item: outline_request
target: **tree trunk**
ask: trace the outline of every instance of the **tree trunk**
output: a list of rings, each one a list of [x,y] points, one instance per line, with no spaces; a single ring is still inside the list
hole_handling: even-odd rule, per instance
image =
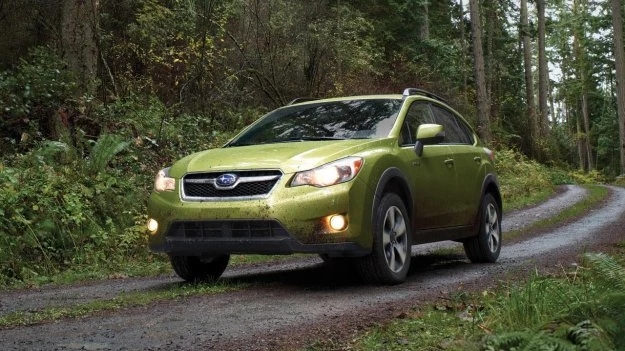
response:
[[[585,137],[581,136],[583,135],[581,128],[581,125],[579,115],[576,115],[575,120],[576,118],[576,134],[577,146],[579,161],[579,168],[581,171],[585,171],[587,169],[585,160],[586,158],[584,148],[585,150],[585,145],[584,141]]]
[[[467,48],[465,35],[464,8],[464,0],[459,0],[459,7],[460,11],[459,26],[460,39],[462,56],[462,61],[463,83],[463,94],[465,103],[467,102],[468,80],[468,76],[466,67],[467,61]]]
[[[530,126],[531,142],[530,142],[532,153],[536,158],[537,154],[537,142],[539,138],[539,126],[536,111],[533,86],[532,63],[532,57],[529,34],[529,25],[527,4],[527,0],[521,0],[521,9],[520,13],[521,17],[521,27],[520,34],[522,39],[524,60],[525,82],[525,86],[527,109],[527,118]]]
[[[491,0],[485,0],[485,15],[486,17],[484,21],[486,26],[485,31],[486,50],[485,57],[486,92],[491,99],[491,114],[493,114],[492,107],[492,100],[494,96],[493,91],[493,84],[494,78],[493,71],[494,61],[493,53],[494,31],[495,23],[496,19],[495,2]]]
[[[573,44],[573,52],[575,60],[575,66],[577,78],[580,82],[581,90],[581,112],[583,121],[584,135],[583,139],[584,143],[584,153],[586,153],[587,163],[589,171],[594,169],[590,136],[590,124],[588,106],[588,98],[587,77],[586,60],[583,44],[584,36],[584,31],[583,26],[578,26],[574,29]],[[585,11],[585,9],[580,9],[580,5],[579,1],[574,1],[573,6],[573,12],[579,15],[579,11]]]
[[[99,0],[63,0],[61,24],[61,42],[64,60],[66,60],[70,69],[77,75],[78,89],[79,95],[89,92],[96,77],[98,64],[98,50],[96,37],[99,17],[98,12]]]
[[[484,142],[488,142],[491,140],[490,121],[490,110],[489,97],[486,91],[486,84],[484,66],[484,58],[482,44],[482,26],[480,16],[480,8],[478,0],[469,0],[473,42],[474,72],[476,83],[478,116],[477,121],[477,133]]]
[[[582,89],[582,112],[584,124],[584,132],[585,150],[587,154],[588,170],[591,171],[595,169],[594,160],[592,153],[592,149],[590,139],[590,128],[588,100],[588,94],[584,86]]]
[[[539,115],[541,134],[544,137],[548,136],[549,129],[548,104],[547,102],[548,98],[548,69],[545,48],[545,0],[536,0],[536,3],[538,15],[538,59],[539,81]]]
[[[420,41],[425,41],[429,39],[429,17],[428,0],[424,0],[423,5],[422,22],[419,31],[419,37]]]
[[[616,73],[616,86],[617,106],[619,125],[619,134],[620,140],[619,144],[620,156],[620,171],[623,176],[625,173],[625,57],[623,39],[622,1],[623,0],[612,0],[612,15],[614,35],[613,36],[615,57]]]

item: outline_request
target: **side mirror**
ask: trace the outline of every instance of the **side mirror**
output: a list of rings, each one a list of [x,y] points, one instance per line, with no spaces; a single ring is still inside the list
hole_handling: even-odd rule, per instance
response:
[[[438,144],[444,141],[445,133],[442,125],[434,124],[423,124],[418,127],[416,134],[415,151],[418,156],[421,156],[423,153],[423,149],[424,145],[431,145]]]

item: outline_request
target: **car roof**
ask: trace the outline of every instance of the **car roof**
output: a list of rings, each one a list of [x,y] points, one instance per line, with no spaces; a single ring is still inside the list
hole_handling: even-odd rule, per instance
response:
[[[349,96],[329,98],[320,99],[312,98],[299,98],[292,101],[289,105],[302,104],[312,104],[322,102],[346,101],[353,100],[372,100],[376,99],[397,100],[402,100],[403,96],[399,94],[380,94],[376,95],[363,95]]]

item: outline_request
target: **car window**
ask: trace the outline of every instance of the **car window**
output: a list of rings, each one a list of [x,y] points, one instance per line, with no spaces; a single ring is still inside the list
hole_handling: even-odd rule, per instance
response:
[[[404,120],[401,131],[400,139],[400,145],[411,145],[416,143],[416,129],[422,124],[428,124],[435,123],[434,117],[428,103],[420,101],[416,101],[411,104]]]
[[[459,118],[456,118],[456,120],[466,138],[467,139],[469,144],[473,144],[475,140],[474,139],[473,132],[466,122]]]
[[[402,102],[398,99],[359,99],[288,106],[274,111],[265,116],[256,124],[227,145],[230,146],[237,146],[312,140],[363,139],[380,138],[387,137],[395,123],[400,110]]]
[[[462,127],[459,124],[458,118],[450,111],[441,107],[436,105],[432,105],[432,109],[435,117],[436,123],[443,126],[445,133],[444,143],[449,144],[472,144],[472,139],[466,130],[467,126]]]

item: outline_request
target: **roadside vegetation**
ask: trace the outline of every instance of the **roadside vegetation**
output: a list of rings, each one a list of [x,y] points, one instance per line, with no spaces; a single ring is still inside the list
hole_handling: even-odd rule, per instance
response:
[[[309,351],[334,350],[464,350],[508,351],[519,350],[594,350],[601,351],[625,349],[625,337],[622,332],[625,328],[625,318],[622,312],[625,308],[625,270],[624,265],[625,245],[621,244],[614,258],[602,253],[589,253],[584,255],[579,265],[561,268],[560,274],[545,274],[533,273],[524,281],[502,281],[498,286],[487,288],[480,292],[468,293],[461,288],[440,298],[433,304],[416,307],[387,323],[371,328],[348,343],[329,340],[318,341],[305,349]]]

